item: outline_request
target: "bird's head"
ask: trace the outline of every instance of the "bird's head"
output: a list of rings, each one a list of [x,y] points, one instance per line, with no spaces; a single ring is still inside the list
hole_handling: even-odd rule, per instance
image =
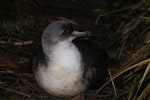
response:
[[[58,43],[64,41],[70,42],[74,39],[81,36],[89,36],[90,34],[90,32],[88,31],[80,31],[73,26],[76,26],[72,23],[68,21],[64,21],[60,20],[61,21],[56,21],[51,23],[44,31],[42,35],[42,43],[46,43],[45,42],[49,44],[53,43],[52,44]]]

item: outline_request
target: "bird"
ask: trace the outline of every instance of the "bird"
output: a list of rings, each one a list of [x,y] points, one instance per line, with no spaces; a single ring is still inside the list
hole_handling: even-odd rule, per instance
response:
[[[44,31],[41,37],[41,48],[38,53],[34,58],[33,63],[33,69],[34,75],[36,82],[40,88],[46,91],[47,93],[57,97],[65,97],[72,98],[72,100],[84,100],[84,93],[88,90],[95,90],[99,88],[102,84],[106,78],[109,58],[105,50],[101,48],[90,40],[91,33],[88,31],[82,31],[78,29],[77,29],[75,24],[69,21],[63,20],[58,20],[49,24]],[[89,37],[86,39],[82,38],[84,37]]]

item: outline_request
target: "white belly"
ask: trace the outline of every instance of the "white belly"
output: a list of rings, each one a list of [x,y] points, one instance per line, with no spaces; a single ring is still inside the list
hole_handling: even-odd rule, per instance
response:
[[[63,49],[57,48],[53,50],[55,51],[51,53],[49,57],[51,58],[49,64],[48,62],[48,66],[42,66],[40,63],[39,66],[41,66],[35,74],[35,79],[36,77],[37,82],[41,88],[42,88],[47,92],[50,94],[57,96],[66,97],[74,96],[85,90],[86,90],[87,86],[88,86],[88,82],[83,79],[83,71],[82,66],[80,53],[79,53],[77,48],[73,45],[69,48]]]

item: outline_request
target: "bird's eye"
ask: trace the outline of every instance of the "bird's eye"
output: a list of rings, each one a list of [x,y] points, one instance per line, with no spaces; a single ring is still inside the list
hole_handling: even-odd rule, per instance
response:
[[[68,30],[64,30],[64,33],[63,31],[62,35],[66,35],[70,34],[70,31]]]

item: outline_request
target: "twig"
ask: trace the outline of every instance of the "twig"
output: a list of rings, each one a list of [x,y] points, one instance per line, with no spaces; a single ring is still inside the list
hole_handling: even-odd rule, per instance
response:
[[[33,40],[28,40],[30,41],[24,41],[18,42],[14,42],[14,45],[22,46],[23,45],[28,45],[33,43]]]
[[[115,96],[116,97],[117,97],[116,86],[115,88],[114,79],[113,81],[112,76],[110,70],[108,68],[108,71],[112,84],[114,90]]]
[[[12,37],[9,37],[6,43],[7,44],[11,41]]]
[[[138,18],[143,19],[149,21],[150,21],[150,18],[142,16]]]
[[[1,87],[0,85],[0,89],[2,89],[6,91],[13,92],[17,94],[22,95],[27,97],[31,97],[31,95],[23,93],[24,92],[17,91],[13,89]]]
[[[125,40],[122,45],[120,51],[119,51],[117,59],[119,60],[121,56],[121,55],[126,43],[126,40]]]
[[[95,22],[95,25],[99,25],[98,24],[99,19],[103,16],[101,15],[99,15]]]
[[[140,80],[138,88],[134,97],[134,100],[136,99],[137,94],[139,91],[144,80],[150,69],[150,61],[143,75],[141,80]]]
[[[115,10],[108,12],[107,12],[101,15],[103,15],[104,16],[112,14],[126,10],[130,9],[136,6],[137,7],[139,7],[145,3],[141,2],[139,3],[137,3],[123,8]]]
[[[33,44],[33,40],[23,41],[14,42],[10,42],[10,38],[9,41],[5,42],[7,41],[0,41],[1,44],[9,44],[7,43],[13,44],[19,46],[26,45]]]
[[[11,74],[15,72],[12,71],[7,69],[4,71],[0,71],[0,73],[11,73]]]
[[[132,66],[127,67],[129,66],[127,66],[120,69],[120,71],[112,76],[112,79],[109,80],[104,84],[97,90],[96,95],[108,84],[111,80],[116,78],[122,74],[138,66],[141,66],[149,62],[150,60],[150,58],[147,59],[136,64]]]

